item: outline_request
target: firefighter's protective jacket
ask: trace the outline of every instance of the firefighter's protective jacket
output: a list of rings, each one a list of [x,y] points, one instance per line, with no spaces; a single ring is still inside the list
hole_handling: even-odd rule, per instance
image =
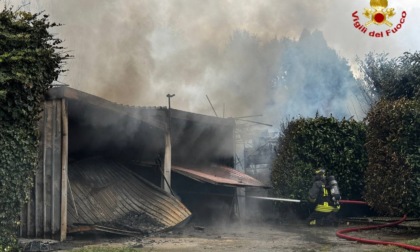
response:
[[[338,211],[340,207],[339,205],[335,205],[330,196],[330,193],[328,189],[325,185],[325,182],[321,180],[316,180],[309,191],[309,201],[317,204],[314,211],[327,213],[331,212],[335,212]]]

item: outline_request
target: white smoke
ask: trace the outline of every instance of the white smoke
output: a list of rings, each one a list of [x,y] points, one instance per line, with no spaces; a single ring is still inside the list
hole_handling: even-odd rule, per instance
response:
[[[419,29],[414,20],[416,11],[415,0],[405,0],[407,4],[389,1],[389,5],[399,11],[403,9],[408,13],[407,21],[399,33],[388,39],[376,40],[361,33],[353,27],[351,13],[357,10],[361,13],[364,8],[369,8],[369,1],[295,0],[280,1],[272,0],[117,0],[110,1],[92,0],[55,1],[51,0],[20,1],[5,1],[16,6],[25,5],[24,9],[35,12],[46,10],[52,21],[65,24],[53,31],[58,37],[65,40],[64,46],[76,57],[67,64],[68,72],[59,79],[74,88],[100,96],[119,103],[146,106],[158,106],[167,105],[166,93],[176,94],[171,104],[174,108],[212,115],[212,110],[206,98],[207,94],[218,114],[228,116],[240,116],[252,114],[268,114],[262,121],[275,124],[280,118],[271,118],[275,113],[279,116],[304,114],[323,109],[323,102],[299,104],[292,99],[295,86],[277,93],[273,101],[277,106],[267,106],[267,98],[274,95],[269,88],[274,76],[282,76],[278,68],[283,50],[281,40],[285,38],[298,40],[303,30],[321,30],[329,45],[352,63],[357,55],[362,57],[369,51],[388,51],[396,56],[418,44]],[[350,116],[360,112],[359,105],[352,94],[353,89],[341,97]],[[316,92],[331,92],[319,85]]]

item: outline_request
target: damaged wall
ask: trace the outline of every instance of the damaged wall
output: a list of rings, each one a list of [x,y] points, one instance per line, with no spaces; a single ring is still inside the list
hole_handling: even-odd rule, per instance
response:
[[[40,158],[34,181],[34,187],[29,196],[29,200],[23,209],[21,215],[20,237],[31,237],[48,238],[60,240],[65,239],[67,222],[67,137],[67,123],[66,104],[64,99],[57,99],[50,101],[46,101],[40,122]]]
[[[67,164],[69,164],[69,174],[74,174],[75,164],[92,157],[103,157],[120,163],[136,174],[143,177],[156,186],[160,186],[161,178],[157,157],[164,155],[164,132],[167,108],[138,108],[120,105],[70,88],[53,88],[49,92],[40,126],[41,132],[41,149],[39,166],[35,179],[35,187],[31,193],[29,201],[22,211],[21,220],[20,236],[64,240],[72,220],[76,207],[76,198],[80,196],[81,191],[75,196],[70,184],[77,184],[79,176],[71,176],[70,181],[67,177]],[[190,167],[215,163],[222,165],[233,166],[234,142],[234,119],[224,119],[189,113],[177,110],[172,110],[173,163]],[[233,201],[234,189],[197,182],[187,177],[178,175],[175,180],[176,189],[183,193],[191,191],[190,185],[195,184],[193,189],[207,194],[207,197],[182,197],[190,206],[203,204],[203,202],[213,201],[211,196],[214,192],[226,194],[221,198],[228,205]],[[71,209],[72,215],[68,216],[67,208]],[[191,214],[185,207],[186,215]],[[213,202],[219,202],[220,198],[216,198]],[[105,186],[99,190],[106,190]]]

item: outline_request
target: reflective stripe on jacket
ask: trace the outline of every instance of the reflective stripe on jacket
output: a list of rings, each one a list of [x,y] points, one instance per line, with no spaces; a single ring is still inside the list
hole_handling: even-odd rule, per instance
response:
[[[316,203],[315,211],[319,212],[323,212],[327,213],[332,212],[336,212],[340,209],[340,205],[334,205],[329,194],[329,192],[325,185],[323,181],[318,180],[316,181],[315,181],[312,187],[309,192],[309,200]]]

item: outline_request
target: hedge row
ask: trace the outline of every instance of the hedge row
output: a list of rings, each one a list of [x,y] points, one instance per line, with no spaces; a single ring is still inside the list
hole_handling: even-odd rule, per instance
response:
[[[275,195],[284,197],[288,197],[298,199],[306,199],[308,191],[313,181],[314,170],[320,167],[326,169],[328,175],[334,175],[339,182],[343,198],[350,199],[361,199],[364,185],[363,175],[367,166],[367,156],[364,146],[366,135],[365,125],[352,119],[348,120],[344,119],[340,121],[332,117],[318,117],[314,118],[302,118],[294,120],[285,125],[282,136],[279,138],[278,149],[278,158],[273,162],[272,181]]]
[[[395,215],[407,214],[411,216],[420,216],[420,100],[413,100],[401,99],[396,101],[381,100],[378,104],[371,109],[367,116],[367,120],[369,124],[367,132],[367,141],[366,146],[369,158],[369,163],[366,174],[366,193],[365,198],[369,205],[382,214]]]
[[[366,120],[367,124],[350,120],[339,121],[331,117],[301,118],[290,122],[284,126],[283,134],[279,139],[278,155],[273,164],[272,179],[275,195],[299,199],[305,199],[312,182],[313,170],[319,167],[325,168],[328,174],[335,176],[339,183],[343,199],[365,200],[377,213],[392,216],[407,214],[412,217],[420,217],[420,100],[401,99],[396,101],[382,100],[373,107],[368,114]]]

